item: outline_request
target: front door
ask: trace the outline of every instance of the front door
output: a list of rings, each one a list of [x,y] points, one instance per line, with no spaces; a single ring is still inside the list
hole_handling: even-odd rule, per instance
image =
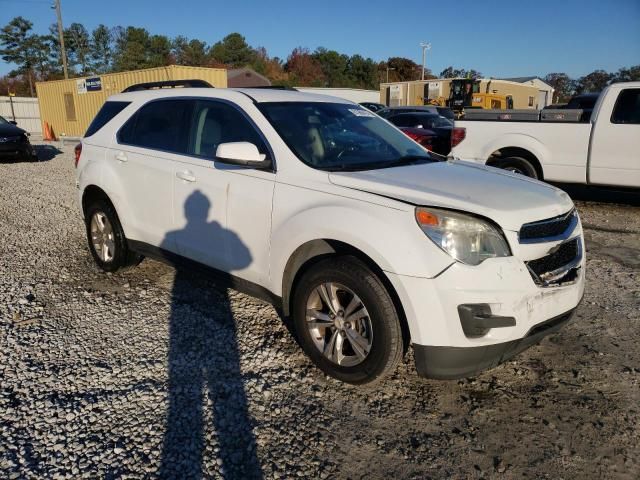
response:
[[[611,116],[598,115],[593,127],[589,160],[589,183],[595,184],[640,187],[640,88],[621,89],[617,98],[613,91],[606,95],[600,108],[599,112],[612,112]]]
[[[271,209],[275,178],[275,173],[230,165],[217,161],[214,155],[220,143],[246,141],[255,144],[261,153],[270,155],[265,142],[243,112],[236,106],[222,101],[210,100],[194,100],[190,122],[188,154],[175,163],[174,210],[176,237],[178,252],[187,257],[255,283],[263,283],[268,277],[269,243],[271,224]]]

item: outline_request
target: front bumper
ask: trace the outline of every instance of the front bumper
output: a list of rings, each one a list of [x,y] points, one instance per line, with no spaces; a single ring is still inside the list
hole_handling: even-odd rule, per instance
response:
[[[2,142],[0,145],[0,157],[5,158],[34,157],[36,154],[34,147],[28,142]]]
[[[456,379],[472,376],[480,372],[494,367],[508,360],[523,351],[539,342],[546,336],[557,331],[570,321],[575,310],[573,310],[541,323],[532,328],[522,339],[476,347],[458,347],[436,346],[413,345],[416,369],[419,375],[423,377],[438,379]]]
[[[574,278],[569,282],[546,288],[535,282],[525,260],[513,256],[486,260],[476,267],[455,263],[434,278],[420,278],[386,273],[400,299],[409,328],[419,375],[437,378],[456,378],[472,375],[506,360],[539,341],[546,335],[555,331],[567,322],[583,296],[585,279],[585,257],[581,256]],[[531,246],[541,251],[532,251],[528,258],[537,258],[550,249],[553,244],[544,246]],[[472,315],[465,315],[465,306],[485,309]],[[578,230],[572,239],[578,238],[583,252],[585,246]]]

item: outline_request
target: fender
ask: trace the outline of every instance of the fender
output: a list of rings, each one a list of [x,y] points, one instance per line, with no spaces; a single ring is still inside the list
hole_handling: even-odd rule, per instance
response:
[[[282,283],[287,262],[300,246],[315,240],[332,240],[342,242],[359,250],[372,259],[382,271],[427,278],[434,277],[453,263],[451,257],[437,248],[424,234],[417,225],[413,217],[413,209],[408,209],[403,216],[398,210],[351,200],[342,204],[329,204],[301,209],[293,215],[283,214],[283,223],[274,222],[271,241],[270,290],[277,295],[282,295]]]
[[[480,151],[480,158],[485,163],[488,161],[492,153],[498,150],[510,147],[517,147],[528,151],[537,158],[544,170],[545,163],[551,158],[549,149],[535,137],[526,134],[514,133],[510,133],[502,135],[483,145]]]

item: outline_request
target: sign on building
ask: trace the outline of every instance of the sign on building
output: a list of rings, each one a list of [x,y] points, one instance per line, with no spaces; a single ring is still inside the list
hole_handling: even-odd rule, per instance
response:
[[[94,77],[93,78],[81,79],[76,80],[77,90],[77,94],[84,94],[88,92],[98,91],[102,91],[101,77]]]

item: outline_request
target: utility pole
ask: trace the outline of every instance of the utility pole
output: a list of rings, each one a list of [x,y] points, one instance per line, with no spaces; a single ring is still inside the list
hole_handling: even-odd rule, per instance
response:
[[[51,8],[55,8],[57,16],[57,20],[59,40],[64,74],[65,79],[69,79],[68,74],[67,59],[64,41],[64,32],[62,20],[60,0],[55,0],[55,5]]]
[[[431,49],[431,43],[426,43],[422,42],[421,41],[420,46],[422,49],[422,71],[421,80],[424,80],[426,64],[426,51]]]
[[[396,70],[395,68],[391,67],[392,68],[388,67],[386,69],[386,83],[389,83],[389,71],[392,70]]]

